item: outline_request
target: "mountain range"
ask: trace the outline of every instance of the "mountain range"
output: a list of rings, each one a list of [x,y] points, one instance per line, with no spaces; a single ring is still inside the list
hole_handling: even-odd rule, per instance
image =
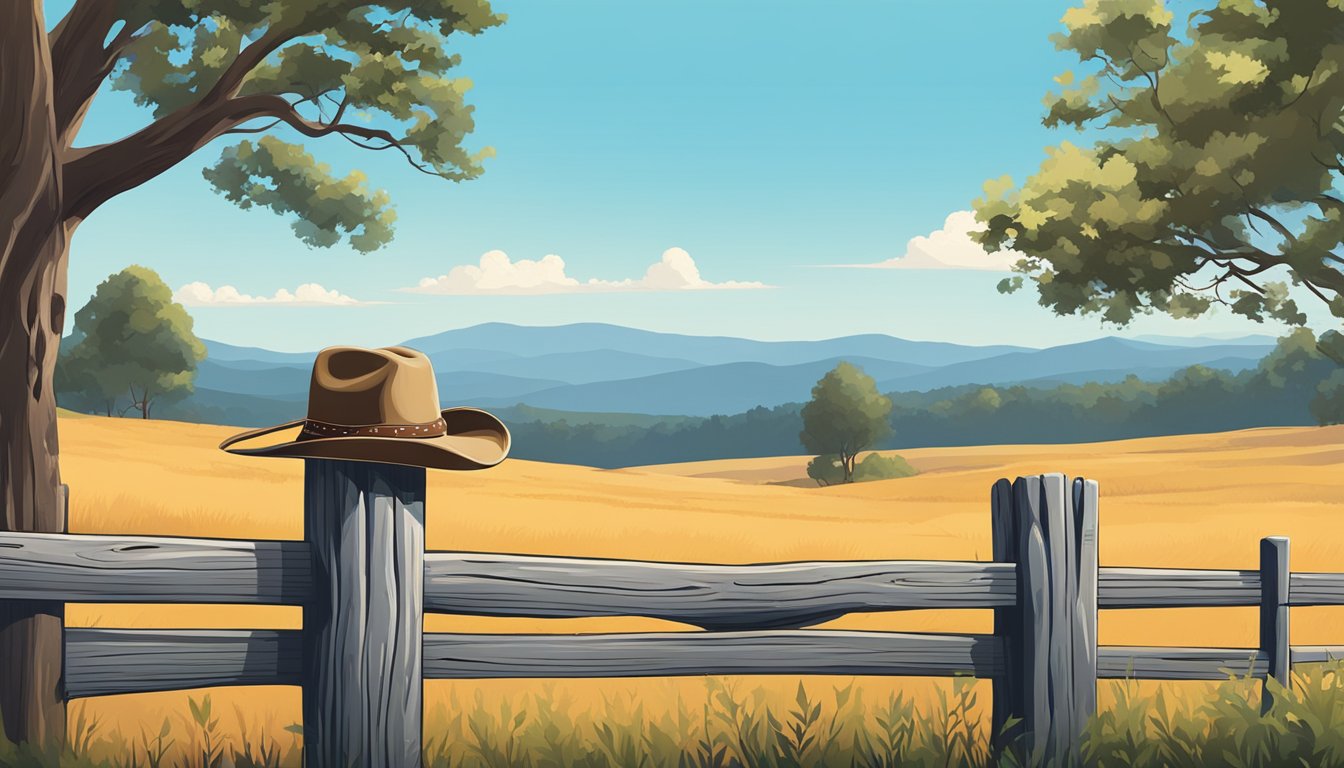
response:
[[[807,400],[816,380],[842,360],[858,365],[875,378],[881,391],[921,391],[957,385],[1053,384],[1117,381],[1131,374],[1156,381],[1194,363],[1236,372],[1256,365],[1275,343],[1268,335],[1231,338],[1191,337],[1107,338],[1040,349],[1022,346],[978,346],[908,340],[874,333],[813,341],[771,341],[659,333],[612,325],[590,323],[544,327],[489,323],[407,340],[403,344],[426,353],[434,364],[444,405],[473,405],[498,409],[521,405],[556,411],[701,416],[731,413]],[[206,340],[208,358],[199,365],[195,394],[172,410],[195,417],[245,426],[302,417],[314,352],[279,352]]]

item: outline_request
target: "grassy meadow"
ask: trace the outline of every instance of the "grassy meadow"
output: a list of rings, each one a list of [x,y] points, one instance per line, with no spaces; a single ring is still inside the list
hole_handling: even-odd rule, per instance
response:
[[[1079,445],[967,447],[902,451],[921,474],[912,478],[821,489],[802,483],[807,457],[738,460],[616,470],[514,461],[480,473],[429,472],[427,543],[433,549],[736,563],[808,559],[990,559],[989,489],[996,478],[1053,471],[1097,479],[1101,483],[1100,556],[1102,565],[1255,569],[1260,536],[1291,536],[1293,571],[1344,571],[1344,428],[1292,428]],[[989,684],[909,678],[805,678],[761,678],[545,681],[431,681],[426,684],[426,738],[445,748],[440,765],[639,765],[631,755],[679,745],[692,756],[704,741],[712,765],[719,734],[738,734],[722,756],[745,762],[755,718],[768,742],[767,713],[785,725],[795,713],[812,742],[862,751],[861,739],[897,737],[920,722],[924,739],[969,750],[963,757],[929,755],[930,764],[971,764],[986,732]],[[230,428],[125,419],[70,417],[61,421],[62,468],[71,489],[71,532],[298,539],[301,535],[302,465],[299,461],[234,457],[215,449]],[[206,691],[96,698],[73,705],[71,729],[91,750],[171,732],[170,754],[206,734],[195,718]],[[1101,644],[1255,646],[1255,608],[1103,611],[1100,622]],[[270,743],[281,757],[297,748],[297,688],[212,689],[212,744]],[[295,628],[299,609],[278,607],[71,605],[67,621],[74,626],[196,628]],[[1217,722],[1216,713],[1192,714],[1190,707],[1231,706],[1259,687],[1243,682],[1103,685],[1101,700],[1117,733],[1158,705],[1187,713],[1190,729]],[[649,619],[548,620],[426,616],[428,631],[514,632],[691,631],[690,627]],[[917,611],[845,617],[824,628],[988,632],[989,611]],[[1344,644],[1344,608],[1298,608],[1293,613],[1294,644]],[[1333,672],[1313,677],[1314,705],[1344,719],[1344,690]],[[530,757],[508,752],[526,742]],[[814,757],[793,764],[833,764]]]

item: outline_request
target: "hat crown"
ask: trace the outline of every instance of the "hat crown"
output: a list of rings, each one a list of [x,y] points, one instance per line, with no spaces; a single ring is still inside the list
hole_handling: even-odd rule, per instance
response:
[[[437,387],[431,363],[423,353],[404,347],[369,349],[354,347],[329,347],[319,352],[313,368],[308,405],[308,418],[315,421],[348,426],[365,426],[391,424],[425,424],[441,418]]]

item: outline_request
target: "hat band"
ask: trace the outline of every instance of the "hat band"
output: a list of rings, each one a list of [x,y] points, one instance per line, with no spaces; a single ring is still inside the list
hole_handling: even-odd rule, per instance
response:
[[[447,425],[445,419],[441,417],[431,422],[415,424],[342,425],[306,419],[298,440],[322,438],[343,437],[418,438],[430,438],[441,437],[447,434]]]

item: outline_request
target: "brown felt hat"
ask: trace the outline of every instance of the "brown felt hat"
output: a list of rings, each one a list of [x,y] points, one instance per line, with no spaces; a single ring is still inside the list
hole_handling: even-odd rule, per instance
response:
[[[354,347],[329,347],[319,352],[313,367],[306,419],[240,433],[224,441],[219,448],[240,455],[366,461],[453,470],[480,469],[496,465],[506,457],[510,446],[510,433],[501,421],[485,411],[463,407],[441,410],[432,364],[423,353],[404,347],[369,349]],[[234,447],[262,436],[291,429],[300,430],[284,442],[254,447]]]

